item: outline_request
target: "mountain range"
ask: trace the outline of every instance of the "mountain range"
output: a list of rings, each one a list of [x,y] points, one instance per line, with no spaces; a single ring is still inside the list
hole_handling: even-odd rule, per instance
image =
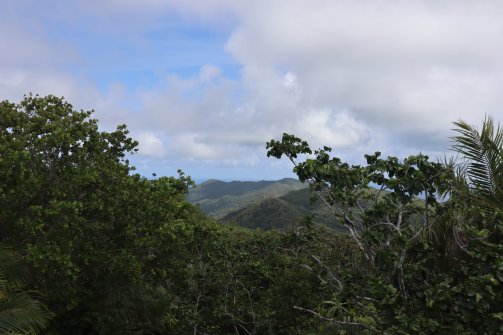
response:
[[[191,189],[187,197],[188,201],[200,207],[202,211],[211,217],[226,223],[231,223],[250,228],[259,228],[264,229],[283,228],[300,221],[309,216],[313,221],[340,230],[340,226],[334,222],[333,215],[322,203],[312,201],[312,194],[308,186],[294,179],[287,178],[276,181],[238,181],[226,182],[218,180],[209,180]]]

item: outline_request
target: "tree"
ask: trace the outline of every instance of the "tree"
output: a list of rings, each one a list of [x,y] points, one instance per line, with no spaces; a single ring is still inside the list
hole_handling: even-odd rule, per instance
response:
[[[359,267],[348,269],[331,269],[337,280],[333,288],[332,298],[314,309],[296,307],[327,321],[341,332],[397,334],[495,334],[503,331],[501,307],[503,296],[497,289],[503,282],[503,246],[501,242],[502,218],[497,215],[486,216],[482,202],[484,197],[495,196],[501,172],[501,130],[492,139],[491,125],[486,124],[481,135],[460,121],[461,133],[455,148],[470,158],[466,183],[458,182],[463,176],[456,178],[452,165],[430,162],[428,157],[420,154],[401,160],[395,157],[380,158],[380,153],[366,156],[367,166],[348,165],[336,157],[330,157],[330,147],[312,151],[307,142],[286,133],[280,141],[272,140],[267,143],[268,156],[289,158],[300,181],[309,183],[318,197],[332,212],[336,220],[345,226],[349,234],[358,246],[363,260]],[[452,236],[457,252],[448,251],[444,245],[446,238],[439,238],[440,231]],[[440,194],[450,194],[448,201],[438,202]],[[300,155],[310,155],[303,161],[297,162]],[[369,188],[376,184],[377,189]]]
[[[296,161],[298,155],[313,153],[307,142],[288,134],[284,134],[281,141],[270,140],[267,144],[268,156],[280,158],[284,155],[291,160],[294,165],[293,171],[298,175],[300,181],[309,183],[321,201],[326,204],[340,224],[346,228],[369,261],[373,262],[380,248],[388,248],[393,237],[402,237],[403,234],[411,235],[407,238],[416,239],[424,229],[430,226],[430,218],[432,211],[438,204],[437,198],[453,175],[451,169],[439,163],[430,162],[427,155],[410,156],[402,161],[395,157],[381,158],[381,152],[366,156],[367,166],[350,165],[335,157],[330,157],[331,147],[325,147],[314,152],[314,158],[308,158],[303,162]],[[367,241],[364,235],[373,235],[377,233],[381,238],[377,245],[374,240]],[[424,195],[425,202],[417,202],[418,195]],[[370,188],[371,183],[378,186],[377,190]],[[420,219],[423,224],[414,224]],[[368,241],[372,245],[365,245]]]
[[[150,180],[135,174],[126,157],[136,152],[137,142],[130,138],[126,127],[120,124],[114,132],[99,131],[97,120],[90,118],[92,111],[77,111],[64,99],[52,96],[42,97],[30,95],[18,104],[2,101],[0,108],[0,240],[17,247],[34,272],[34,288],[47,295],[49,308],[56,314],[51,324],[51,331],[65,333],[107,333],[132,331],[141,317],[131,306],[140,292],[152,292],[156,276],[173,266],[177,255],[185,252],[178,249],[178,240],[190,227],[189,223],[202,217],[196,209],[184,201],[184,195],[193,182],[181,172],[178,178],[166,177]]]

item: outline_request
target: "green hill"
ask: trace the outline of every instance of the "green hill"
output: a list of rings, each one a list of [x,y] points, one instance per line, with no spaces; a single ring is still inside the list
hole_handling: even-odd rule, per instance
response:
[[[225,182],[217,180],[209,180],[191,189],[187,197],[188,201],[199,206],[206,214],[216,219],[220,219],[231,213],[248,206],[256,204],[265,199],[274,198],[278,198],[292,191],[296,191],[308,187],[295,179],[287,178],[277,181],[259,181],[255,182],[247,181],[239,181]]]
[[[268,229],[285,227],[306,217],[310,216],[314,222],[339,230],[344,230],[335,220],[332,212],[320,201],[311,201],[312,194],[308,186],[294,179],[284,179],[276,181],[238,181],[226,182],[218,180],[209,180],[190,190],[187,200],[201,208],[204,213],[223,222],[231,222],[244,227]],[[368,192],[376,192],[374,189]]]
[[[236,211],[230,213],[221,219],[225,222],[231,222],[244,227],[268,229],[275,228],[282,228],[299,221],[307,216],[311,216],[314,222],[339,230],[344,229],[334,221],[333,215],[325,205],[319,201],[311,201],[312,195],[309,188],[304,188],[299,190],[290,192],[276,199],[266,199],[254,204],[249,205]]]
[[[293,206],[289,203],[281,199],[270,198],[263,200],[258,203],[250,205],[244,208],[240,209],[225,216],[221,221],[235,223],[241,226],[249,228],[260,228],[266,230],[277,228],[283,228],[301,219],[304,215],[304,213]]]
[[[324,203],[315,197],[313,198],[313,194],[309,188],[289,193],[279,198],[289,203],[294,207],[300,210],[306,215],[310,215],[314,221],[318,223],[338,230],[343,229],[340,225],[335,222],[334,216],[332,212],[328,209]]]

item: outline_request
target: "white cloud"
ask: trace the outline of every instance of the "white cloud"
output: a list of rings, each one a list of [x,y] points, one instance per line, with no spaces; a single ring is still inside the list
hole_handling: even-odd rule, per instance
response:
[[[172,149],[175,154],[185,158],[195,159],[210,160],[220,159],[225,153],[222,147],[213,146],[203,141],[199,138],[197,134],[184,133],[176,136],[172,144]]]
[[[337,127],[336,122],[320,124],[320,114],[309,115],[310,110],[340,109],[347,110],[357,117],[363,129],[370,129],[370,138],[377,137],[376,132],[385,132],[397,139],[395,146],[405,145],[420,150],[432,150],[446,143],[452,121],[462,118],[472,122],[480,122],[485,114],[498,115],[503,98],[500,93],[503,89],[503,47],[499,42],[503,36],[503,3],[496,1],[475,2],[469,1],[433,1],[401,2],[384,0],[376,1],[304,1],[299,0],[286,3],[279,1],[256,1],[251,11],[249,6],[238,14],[243,18],[229,40],[228,49],[245,68],[244,80],[249,84],[271,82],[266,70],[285,67],[296,76],[296,80],[302,88],[302,95],[295,97],[296,115],[295,108],[289,118],[313,120],[303,125],[313,128],[313,137],[317,127],[324,134],[332,134],[323,137],[336,141],[335,133],[355,145],[362,139],[351,128]],[[440,134],[434,141],[420,139],[433,133]],[[246,77],[247,68],[254,76]],[[257,99],[267,99],[265,94]],[[279,99],[277,94],[270,99]]]
[[[447,147],[452,121],[462,118],[472,123],[479,123],[487,113],[501,118],[503,83],[503,1],[444,0],[405,1],[387,0],[294,0],[290,1],[270,0],[241,1],[235,0],[150,0],[143,2],[109,0],[104,2],[82,1],[70,7],[58,6],[58,13],[72,12],[76,8],[85,9],[86,20],[95,15],[100,21],[100,32],[113,29],[115,34],[134,31],[136,37],[164,19],[180,14],[187,25],[193,20],[211,27],[232,24],[225,49],[241,67],[238,75],[227,76],[222,64],[200,64],[200,72],[188,77],[159,72],[160,82],[140,85],[129,91],[120,84],[110,85],[105,93],[87,79],[65,71],[69,64],[74,66],[82,61],[71,46],[79,41],[60,43],[45,34],[12,22],[0,23],[0,38],[15,46],[11,53],[0,54],[0,88],[6,98],[30,91],[68,96],[77,106],[96,107],[98,117],[107,124],[126,123],[139,136],[142,153],[154,157],[180,157],[240,164],[257,164],[257,157],[264,154],[264,142],[287,131],[303,137],[318,145],[328,145],[349,153],[353,150],[359,157],[364,151],[385,150],[401,153],[422,151],[439,152]],[[124,101],[131,101],[136,107],[125,106]]]
[[[366,144],[370,137],[370,130],[366,126],[344,111],[336,113],[330,110],[321,110],[317,111],[311,111],[299,120],[295,133],[306,138],[310,138],[312,144],[319,147],[326,145],[332,146],[337,149],[342,148],[354,148]]]
[[[135,138],[139,143],[139,149],[138,153],[145,156],[161,158],[165,155],[165,151],[163,143],[161,139],[152,132],[143,132],[136,135]]]
[[[298,88],[297,77],[296,75],[291,72],[288,72],[284,75],[283,80],[283,84],[286,88],[294,90]]]
[[[200,71],[199,78],[201,82],[207,82],[212,80],[216,78],[220,75],[220,70],[218,67],[211,65],[206,65],[202,67]]]

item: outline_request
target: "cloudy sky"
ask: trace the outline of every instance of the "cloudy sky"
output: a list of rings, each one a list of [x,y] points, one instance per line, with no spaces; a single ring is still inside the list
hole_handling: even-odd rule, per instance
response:
[[[18,102],[27,92],[64,96],[78,109],[94,109],[103,129],[109,130],[124,122],[140,144],[140,152],[132,159],[141,174],[173,175],[179,167],[195,178],[252,179],[274,179],[292,175],[289,162],[266,158],[265,142],[286,132],[305,138],[314,145],[334,146],[336,155],[358,164],[363,154],[380,150],[386,155],[405,155],[422,152],[438,158],[447,153],[453,120],[463,119],[479,125],[486,114],[501,122],[503,116],[503,2],[498,0],[371,0],[79,0],[57,1],[2,0],[0,4],[0,98]]]

